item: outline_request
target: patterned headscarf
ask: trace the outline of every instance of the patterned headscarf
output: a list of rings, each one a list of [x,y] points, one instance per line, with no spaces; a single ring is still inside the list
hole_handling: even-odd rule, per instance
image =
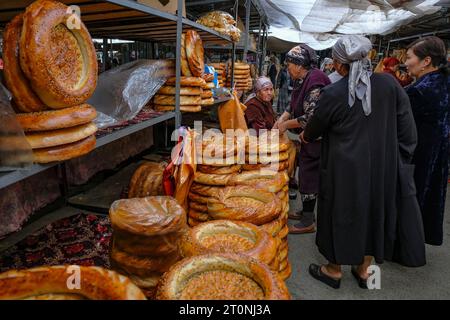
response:
[[[333,62],[334,61],[330,58],[326,57],[322,63],[321,66],[320,70],[324,71],[325,70],[325,66],[329,64],[332,64]]]
[[[318,62],[316,53],[312,48],[305,44],[300,44],[289,51],[286,55],[285,61],[288,62],[305,67],[306,68],[316,67]]]
[[[254,92],[250,94],[247,98],[244,103],[245,104],[256,96],[257,93],[261,90],[268,87],[272,87],[273,89],[273,85],[270,79],[264,76],[258,77],[254,85]]]
[[[332,52],[332,57],[341,63],[350,65],[349,80],[349,87],[348,102],[350,107],[353,106],[357,98],[361,99],[364,112],[367,117],[371,112],[371,84],[370,77],[372,74],[372,67],[371,62],[367,57],[368,54],[372,47],[370,40],[365,37],[356,35],[346,35],[339,39],[333,47]]]
[[[273,85],[270,79],[264,76],[258,77],[255,83],[254,88],[255,93],[267,87],[272,87],[273,89]]]

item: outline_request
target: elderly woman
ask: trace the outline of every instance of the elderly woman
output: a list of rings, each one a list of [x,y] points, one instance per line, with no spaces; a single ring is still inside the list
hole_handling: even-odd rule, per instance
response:
[[[315,67],[317,64],[317,57],[315,51],[305,44],[300,44],[289,51],[286,56],[286,61],[288,65],[288,71],[291,77],[297,83],[292,93],[290,106],[281,116],[273,128],[278,129],[283,133],[288,129],[294,129],[295,133],[300,133],[306,126],[314,112],[319,96],[321,88],[331,83],[325,73]],[[293,212],[289,214],[289,218],[300,220],[297,224],[290,226],[290,233],[295,234],[299,234],[315,232],[314,211],[319,183],[320,141],[318,140],[302,146],[299,153],[298,165],[299,167],[299,189],[303,206],[302,212],[297,213]]]
[[[258,77],[254,86],[254,93],[251,94],[244,103],[247,107],[245,112],[245,116],[248,128],[256,130],[257,134],[262,129],[271,130],[276,120],[276,115],[273,109],[272,104],[274,91],[273,90],[273,85],[270,79],[266,77]]]
[[[320,69],[327,75],[329,76],[333,71],[333,61],[332,59],[327,57],[327,58],[323,59],[325,60],[323,61]]]
[[[408,97],[403,89],[394,78],[383,73],[372,74],[371,64],[367,57],[372,45],[366,37],[352,35],[340,38],[332,49],[335,68],[344,78],[322,90],[321,96],[314,114],[300,137],[307,145],[322,136],[322,143],[316,243],[320,252],[330,262],[322,266],[311,264],[308,271],[314,278],[334,288],[339,288],[342,276],[341,265],[353,265],[352,273],[361,288],[367,288],[368,268],[374,256],[376,263],[381,263],[385,260],[393,260],[409,266],[419,266],[425,263],[423,226],[416,197],[413,177],[414,167],[411,163],[417,139],[416,129]]]
[[[426,243],[433,245],[441,245],[443,241],[443,223],[448,176],[449,128],[449,94],[450,83],[447,66],[447,52],[444,42],[436,36],[418,39],[409,46],[406,63],[409,73],[418,79],[415,83],[406,88],[411,104],[418,132],[418,144],[413,161],[416,166],[415,175],[415,180],[417,188],[417,197],[421,208],[424,226]]]

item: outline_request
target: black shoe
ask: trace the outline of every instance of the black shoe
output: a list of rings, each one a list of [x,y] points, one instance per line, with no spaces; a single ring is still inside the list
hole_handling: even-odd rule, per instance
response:
[[[351,270],[351,272],[354,277],[357,281],[360,288],[364,289],[368,289],[367,282],[367,280],[360,277],[355,267],[352,267]]]
[[[335,289],[339,289],[340,287],[341,279],[335,279],[325,274],[321,271],[321,265],[311,264],[309,267],[309,272],[311,276],[317,280],[318,280]]]

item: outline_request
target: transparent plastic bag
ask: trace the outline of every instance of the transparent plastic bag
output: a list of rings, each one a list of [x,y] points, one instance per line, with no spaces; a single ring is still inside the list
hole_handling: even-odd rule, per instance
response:
[[[138,60],[118,67],[105,72],[100,75],[96,89],[93,95],[87,102],[94,106],[98,112],[98,116],[94,123],[100,128],[105,128],[121,122],[133,119],[151,99],[165,82],[167,78],[175,76],[175,60]]]
[[[9,171],[23,168],[32,164],[33,162],[33,154],[30,145],[26,139],[23,130],[16,119],[15,113],[10,103],[11,95],[5,87],[0,84],[0,171]]]

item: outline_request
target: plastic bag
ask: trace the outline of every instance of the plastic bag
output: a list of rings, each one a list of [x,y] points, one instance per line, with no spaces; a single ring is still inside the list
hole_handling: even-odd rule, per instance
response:
[[[107,71],[101,74],[99,78],[97,87],[93,95],[87,102],[94,106],[98,113],[95,123],[100,128],[105,128],[121,122],[133,119],[152,98],[169,77],[175,76],[175,60],[138,60]]]
[[[246,110],[246,106],[240,103],[238,98],[234,92],[234,99],[230,100],[219,106],[218,112],[221,131],[226,134],[226,129],[241,129],[247,131],[248,128],[245,120],[244,111]]]
[[[109,214],[112,226],[114,230],[118,229],[141,236],[151,236],[162,235],[182,230],[186,225],[186,215],[184,210],[173,197],[165,196],[153,196],[143,198],[123,199],[115,201],[111,206]]]
[[[33,154],[30,145],[26,139],[23,130],[16,119],[15,113],[10,103],[11,95],[5,87],[0,84],[0,171],[9,171],[23,168],[32,164],[33,162]]]

